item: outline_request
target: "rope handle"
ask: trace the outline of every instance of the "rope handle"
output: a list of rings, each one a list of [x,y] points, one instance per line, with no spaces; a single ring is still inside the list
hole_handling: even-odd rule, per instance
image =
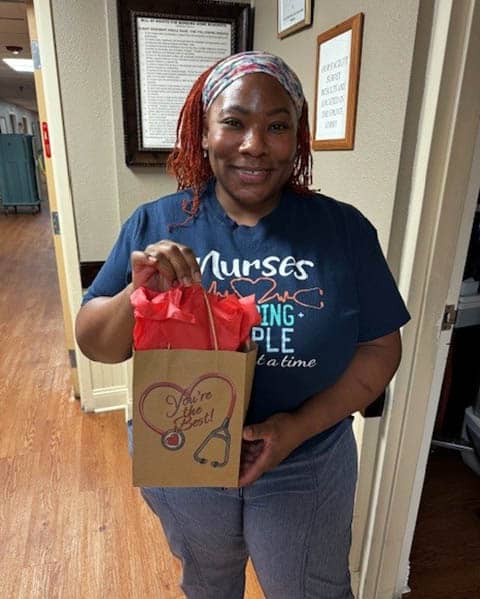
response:
[[[209,298],[207,293],[202,286],[203,295],[206,305],[209,322],[210,328],[210,335],[213,342],[213,349],[218,351],[218,338],[212,311]]]

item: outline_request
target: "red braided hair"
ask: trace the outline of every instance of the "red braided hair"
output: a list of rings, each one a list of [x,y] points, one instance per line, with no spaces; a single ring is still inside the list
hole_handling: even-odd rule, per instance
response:
[[[201,74],[194,83],[184,103],[179,116],[176,133],[177,137],[176,144],[167,161],[167,171],[176,177],[178,184],[178,190],[193,189],[193,200],[184,199],[182,203],[182,209],[187,215],[186,221],[173,226],[185,226],[197,215],[200,204],[200,196],[209,180],[213,175],[208,156],[204,156],[202,145],[202,137],[204,122],[204,115],[202,93],[205,81],[216,65],[213,65]],[[295,191],[302,194],[308,194],[312,193],[308,188],[312,181],[312,162],[310,130],[308,120],[308,106],[305,99],[297,130],[297,149],[292,173],[286,185]]]

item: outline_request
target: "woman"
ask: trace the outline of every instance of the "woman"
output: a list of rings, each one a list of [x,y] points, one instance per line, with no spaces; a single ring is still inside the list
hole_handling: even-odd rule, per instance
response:
[[[247,52],[225,59],[199,77],[190,92],[179,119],[177,145],[168,162],[179,183],[180,192],[138,208],[124,226],[112,253],[87,293],[77,321],[77,338],[82,351],[91,359],[115,363],[130,357],[133,320],[129,299],[133,289],[143,284],[162,290],[179,283],[187,285],[200,281],[211,292],[255,293],[263,323],[252,332],[259,351],[251,401],[245,425],[240,489],[146,488],[141,491],[149,506],[159,516],[172,550],[183,562],[182,587],[189,599],[239,599],[243,597],[245,563],[250,556],[267,599],[343,599],[352,597],[348,565],[356,474],[356,450],[350,415],[364,408],[381,394],[399,365],[401,347],[398,329],[409,317],[380,250],[374,228],[354,207],[308,191],[311,169],[307,107],[299,79],[280,58],[262,52]]]

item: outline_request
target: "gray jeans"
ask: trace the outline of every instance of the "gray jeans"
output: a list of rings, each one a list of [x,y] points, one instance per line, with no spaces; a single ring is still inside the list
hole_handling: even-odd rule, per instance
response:
[[[302,448],[250,486],[239,489],[205,488],[142,488],[142,495],[161,522],[172,552],[181,559],[183,566],[182,588],[188,599],[242,599],[244,595],[246,560],[250,556],[266,599],[352,599],[348,564],[354,496],[357,474],[357,454],[351,423],[348,418],[325,440],[313,447]]]

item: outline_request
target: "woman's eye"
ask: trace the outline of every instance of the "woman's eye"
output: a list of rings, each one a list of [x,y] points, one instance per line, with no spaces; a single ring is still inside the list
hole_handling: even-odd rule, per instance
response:
[[[271,130],[276,131],[274,132],[279,132],[287,130],[290,128],[288,123],[282,122],[278,123],[274,123],[271,125],[270,126]]]
[[[226,125],[230,127],[234,127],[237,128],[241,126],[241,122],[236,119],[232,118],[227,118],[222,121],[222,124]]]

